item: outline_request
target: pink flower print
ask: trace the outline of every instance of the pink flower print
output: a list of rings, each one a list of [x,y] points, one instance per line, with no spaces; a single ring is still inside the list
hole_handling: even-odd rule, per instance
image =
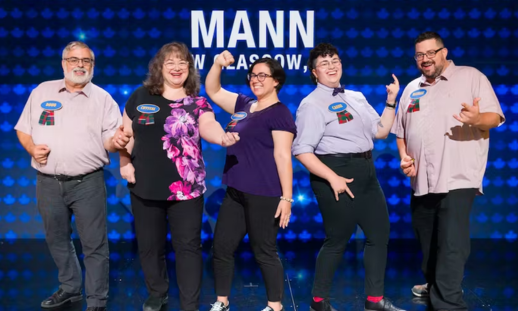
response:
[[[166,123],[164,126],[164,130],[175,138],[179,138],[182,136],[188,136],[192,134],[196,129],[195,125],[196,123],[193,117],[184,110],[182,109],[172,109],[171,116],[166,118]]]
[[[187,106],[192,104],[194,101],[193,97],[189,96],[183,99],[183,104]]]
[[[180,155],[180,151],[177,147],[172,144],[170,139],[169,135],[165,135],[167,136],[162,137],[163,143],[163,150],[165,150],[167,151],[167,155],[169,159],[173,159],[179,156]]]
[[[180,143],[182,147],[183,151],[183,156],[185,157],[189,157],[197,161],[201,158],[201,155],[200,150],[198,145],[193,137],[184,137],[180,138]]]
[[[203,161],[201,166],[199,160],[193,160],[186,157],[179,157],[174,160],[179,174],[183,180],[194,184],[195,182],[199,181],[203,181],[206,175],[204,168]]]
[[[196,102],[197,108],[193,109],[195,114],[200,116],[205,112],[209,110],[212,110],[212,108],[206,99],[202,97],[198,98],[197,98]]]
[[[193,198],[191,194],[191,192],[192,184],[185,182],[185,183],[181,181],[179,181],[172,183],[169,187],[169,188],[172,194],[168,199],[169,200],[186,200],[191,199]]]

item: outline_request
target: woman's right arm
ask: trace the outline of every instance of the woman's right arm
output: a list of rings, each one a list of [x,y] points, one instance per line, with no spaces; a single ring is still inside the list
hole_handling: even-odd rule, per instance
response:
[[[233,114],[235,110],[235,106],[238,95],[237,93],[230,92],[221,87],[221,76],[222,68],[230,65],[234,63],[234,59],[231,53],[225,50],[217,57],[206,78],[205,83],[205,90],[207,94],[213,102],[227,112]]]
[[[130,142],[127,144],[125,149],[119,150],[120,164],[120,171],[122,178],[127,180],[130,183],[136,183],[135,177],[135,173],[134,175],[135,170],[131,161],[131,154],[134,144],[134,140],[132,128],[132,120],[128,116],[124,109],[123,120],[124,131],[131,135]]]

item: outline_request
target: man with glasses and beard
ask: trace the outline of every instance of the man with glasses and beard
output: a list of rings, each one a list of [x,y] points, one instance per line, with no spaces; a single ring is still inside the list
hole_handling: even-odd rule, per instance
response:
[[[106,193],[103,170],[103,166],[109,163],[108,152],[114,152],[125,147],[129,140],[120,126],[122,122],[119,106],[106,91],[91,83],[94,67],[94,52],[83,42],[71,42],[63,50],[62,67],[64,71],[64,79],[44,82],[33,90],[15,128],[21,144],[32,157],[32,166],[38,171],[36,193],[38,210],[42,216],[47,244],[59,272],[60,287],[55,293],[41,303],[41,308],[51,308],[82,300],[82,274],[74,246],[71,240],[71,216],[75,215],[75,220],[84,255],[84,262],[86,269],[86,279],[85,283],[88,311],[106,311],[109,281],[109,256],[106,221]]]
[[[422,76],[412,81],[404,90],[392,131],[397,137],[397,144],[401,159],[401,168],[406,176],[411,177],[412,194],[411,199],[412,226],[421,245],[423,256],[422,268],[427,284],[414,286],[412,293],[419,297],[429,297],[434,310],[468,310],[464,300],[461,285],[464,273],[464,267],[470,252],[469,215],[476,195],[482,194],[482,182],[487,161],[489,145],[489,130],[502,124],[505,120],[499,102],[487,77],[475,68],[455,65],[451,60],[446,59],[448,51],[439,35],[434,32],[426,32],[419,35],[415,41],[415,59]]]

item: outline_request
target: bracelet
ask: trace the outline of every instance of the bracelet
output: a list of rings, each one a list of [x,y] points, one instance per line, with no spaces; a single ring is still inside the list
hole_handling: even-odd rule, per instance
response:
[[[295,202],[294,201],[293,199],[283,197],[282,195],[280,198],[282,200],[283,200],[287,201],[291,203]]]
[[[386,107],[390,108],[395,109],[397,104],[397,101],[396,101],[392,104],[391,104],[387,102],[386,103]]]

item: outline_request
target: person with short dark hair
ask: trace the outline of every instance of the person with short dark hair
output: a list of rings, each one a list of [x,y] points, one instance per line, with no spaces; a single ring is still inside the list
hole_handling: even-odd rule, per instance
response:
[[[214,264],[215,288],[217,300],[212,306],[211,311],[227,311],[229,307],[229,299],[234,267],[234,252],[243,238],[248,233],[251,246],[264,278],[268,300],[267,311],[279,311],[283,309],[281,301],[283,296],[284,276],[282,264],[277,253],[276,240],[279,227],[285,228],[288,224],[291,213],[292,195],[292,172],[291,147],[296,131],[294,120],[288,108],[279,101],[278,94],[286,79],[285,71],[276,60],[269,58],[258,59],[249,67],[246,81],[256,98],[230,92],[221,87],[220,79],[222,68],[228,66],[235,61],[229,51],[224,51],[216,59],[206,79],[205,87],[208,95],[217,105],[232,115],[232,120],[227,126],[227,132],[239,133],[242,140],[238,145],[228,148],[224,170],[223,183],[227,185],[226,195],[219,211],[214,236],[213,254]]]
[[[121,176],[128,181],[140,259],[149,295],[143,306],[143,311],[158,311],[168,300],[169,283],[165,257],[165,247],[168,221],[171,233],[171,239],[175,252],[177,281],[180,295],[180,309],[184,311],[198,310],[203,266],[202,265],[201,232],[206,172],[202,154],[201,137],[210,143],[229,146],[240,140],[236,133],[226,133],[216,120],[212,109],[206,98],[199,96],[200,79],[191,54],[185,44],[174,42],[165,45],[158,51],[149,64],[149,75],[143,86],[134,91],[126,104],[123,119],[124,131],[132,138],[125,150],[120,152]]]
[[[129,140],[120,127],[122,122],[119,106],[107,92],[91,82],[95,66],[95,54],[84,42],[72,41],[64,48],[61,62],[65,79],[43,82],[32,91],[18,122],[15,127],[20,142],[32,157],[31,165],[38,171],[36,190],[37,206],[43,222],[47,246],[58,269],[59,289],[40,304],[42,308],[55,308],[68,303],[82,301],[82,273],[74,245],[71,239],[72,227],[71,220],[74,215],[78,235],[81,242],[86,273],[85,284],[87,311],[106,311],[109,288],[109,249],[107,233],[107,199],[103,167],[110,163],[109,152],[114,152],[125,147]]]
[[[401,311],[384,296],[384,280],[390,229],[386,200],[377,178],[374,163],[372,157],[373,139],[385,139],[388,135],[395,118],[396,99],[399,91],[399,83],[394,74],[394,83],[386,86],[387,94],[386,106],[381,118],[361,92],[346,90],[340,83],[342,72],[342,63],[337,49],[331,44],[321,43],[311,50],[308,62],[311,80],[317,85],[315,90],[303,99],[297,111],[296,120],[298,135],[292,147],[293,155],[310,171],[310,181],[322,215],[326,238],[317,258],[315,276],[312,293],[311,311],[335,311],[328,300],[334,276],[349,240],[359,224],[366,237],[366,244],[364,254],[365,278],[365,291],[368,296],[365,302],[365,311]]]
[[[470,237],[469,226],[471,209],[476,195],[482,194],[482,183],[487,161],[489,145],[489,130],[504,123],[505,119],[499,102],[487,77],[475,68],[466,66],[456,66],[451,60],[447,60],[448,51],[438,33],[425,31],[415,39],[415,58],[417,66],[422,75],[408,84],[402,94],[400,107],[392,131],[397,137],[397,143],[401,160],[400,166],[406,176],[411,177],[411,201],[412,225],[417,238],[420,242],[423,255],[422,268],[427,284],[413,286],[412,293],[419,297],[429,297],[434,310],[468,310],[463,298],[461,283],[464,276],[464,267],[470,253]]]

